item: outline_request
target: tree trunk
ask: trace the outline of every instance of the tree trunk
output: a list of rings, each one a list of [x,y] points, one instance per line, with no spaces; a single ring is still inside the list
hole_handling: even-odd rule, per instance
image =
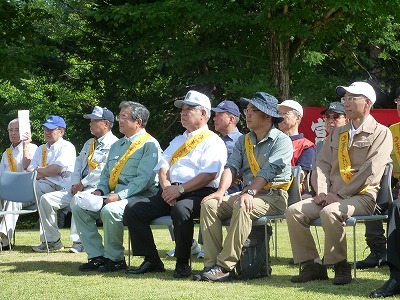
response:
[[[274,86],[278,89],[279,93],[276,97],[281,101],[289,99],[290,93],[290,88],[289,65],[289,54],[290,41],[285,41],[283,42],[279,40],[279,37],[276,32],[271,32],[270,41],[270,47],[272,78]]]

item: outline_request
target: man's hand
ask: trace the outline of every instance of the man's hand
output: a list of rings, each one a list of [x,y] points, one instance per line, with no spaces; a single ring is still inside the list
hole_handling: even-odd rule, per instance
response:
[[[314,203],[320,206],[325,206],[323,205],[326,197],[326,194],[325,193],[321,193],[317,195],[314,198]]]
[[[205,203],[207,201],[212,199],[216,199],[218,201],[217,203],[217,207],[221,207],[220,206],[223,200],[224,193],[220,192],[221,191],[217,191],[207,196],[202,199],[201,204]]]
[[[110,193],[108,197],[107,198],[103,200],[104,205],[106,205],[112,202],[115,202],[121,200],[121,199],[117,193]]]
[[[170,186],[165,186],[162,193],[162,197],[166,203],[170,205],[170,206],[174,206],[176,202],[176,199],[180,197],[181,195],[181,194],[177,185],[168,185]]]
[[[83,191],[84,187],[82,183],[80,182],[78,183],[77,183],[73,185],[72,185],[71,189],[71,193],[74,195],[78,192]]]
[[[333,203],[338,202],[342,199],[341,197],[336,194],[332,193],[328,193],[326,196],[325,200],[324,201],[324,205],[322,206],[326,206]]]
[[[250,195],[246,193],[241,195],[240,195],[238,199],[237,199],[235,203],[240,202],[240,206],[246,205],[246,210],[249,214],[254,208],[254,205],[253,198],[254,200],[253,196]]]
[[[20,136],[20,137],[23,142],[23,144],[24,146],[29,144],[29,142],[30,144],[32,140],[31,135],[31,133],[27,132],[25,132],[25,133]]]

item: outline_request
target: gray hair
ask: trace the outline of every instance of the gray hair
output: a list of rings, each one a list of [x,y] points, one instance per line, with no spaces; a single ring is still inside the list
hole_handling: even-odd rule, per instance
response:
[[[201,110],[205,110],[206,112],[206,118],[207,122],[209,120],[211,116],[211,112],[210,109],[207,108],[203,106],[199,105],[194,107],[196,108],[194,109]]]
[[[17,118],[16,118],[12,120],[8,123],[8,128],[6,129],[10,129],[10,125],[13,123],[18,123],[19,119]]]
[[[122,108],[129,107],[131,112],[131,115],[134,120],[141,119],[142,121],[142,128],[145,128],[147,124],[150,114],[150,113],[147,108],[143,105],[139,103],[131,101],[122,101],[119,106],[120,110]]]

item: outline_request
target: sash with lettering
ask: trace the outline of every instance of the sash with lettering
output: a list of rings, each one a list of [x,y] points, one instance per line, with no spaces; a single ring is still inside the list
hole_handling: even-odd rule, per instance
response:
[[[42,162],[41,160],[42,167],[46,167],[47,165],[47,147],[45,143],[42,148]]]
[[[12,152],[11,148],[7,148],[6,150],[6,154],[7,156],[8,162],[10,169],[11,172],[17,172],[17,165],[15,160],[13,156],[12,157]]]
[[[99,164],[93,161],[92,160],[95,149],[95,139],[93,139],[91,143],[89,152],[88,161],[88,165],[90,170],[93,170],[97,168],[98,165]]]
[[[392,134],[393,140],[393,151],[395,154],[396,159],[398,164],[400,164],[400,123],[398,123],[391,125],[389,128]]]
[[[254,155],[254,146],[250,138],[250,133],[249,133],[247,134],[246,135],[245,142],[245,146],[247,157],[253,176],[256,177],[258,171],[261,169]],[[280,188],[287,191],[289,188],[293,179],[290,179],[292,180],[286,183],[278,184],[277,184],[273,186],[273,182],[269,182],[264,188],[264,190],[268,191],[272,187],[276,188]]]
[[[118,178],[124,166],[128,160],[130,156],[144,144],[151,136],[151,135],[146,132],[144,134],[137,138],[133,141],[132,142],[130,146],[125,153],[115,165],[111,171],[110,173],[109,186],[111,190],[114,190],[117,184],[118,180]]]
[[[173,154],[171,158],[170,165],[170,167],[183,157],[184,157],[190,152],[198,145],[207,138],[215,133],[209,130],[205,130],[195,135],[190,138],[177,149]]]
[[[338,160],[339,164],[340,174],[344,182],[347,184],[349,183],[353,176],[351,172],[351,163],[348,151],[349,133],[348,131],[347,131],[340,134],[339,139]],[[364,194],[366,190],[367,190],[369,186],[368,185],[362,189],[359,193]]]

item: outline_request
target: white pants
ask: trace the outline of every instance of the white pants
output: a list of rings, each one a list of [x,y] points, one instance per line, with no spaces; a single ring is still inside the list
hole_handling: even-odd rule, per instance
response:
[[[4,215],[2,220],[0,224],[0,233],[7,235],[9,239],[13,236],[19,215],[9,214],[8,215]],[[22,206],[22,204],[18,202],[15,202],[4,200],[3,205],[4,210],[7,211],[14,211],[21,210]],[[3,245],[6,245],[7,243],[5,239],[3,239]]]

